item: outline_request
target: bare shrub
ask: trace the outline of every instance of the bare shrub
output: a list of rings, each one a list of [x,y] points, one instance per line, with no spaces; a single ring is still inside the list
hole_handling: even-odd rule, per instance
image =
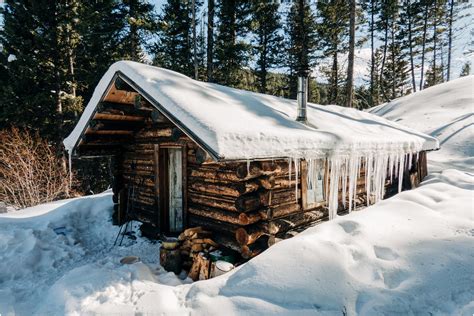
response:
[[[33,134],[26,130],[20,130],[15,128],[0,131],[0,200],[11,206],[22,208],[31,206],[51,201],[68,196],[70,183],[68,171],[64,167],[62,163],[62,159],[57,157],[55,148],[37,134]]]

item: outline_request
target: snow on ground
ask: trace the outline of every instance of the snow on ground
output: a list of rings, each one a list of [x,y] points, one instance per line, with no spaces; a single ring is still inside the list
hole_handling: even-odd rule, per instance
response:
[[[399,313],[403,314],[470,315],[474,312],[474,259],[473,176],[456,170],[446,170],[441,173],[430,175],[419,189],[405,192],[368,208],[309,229],[294,238],[279,243],[246,264],[223,276],[214,279],[188,284],[159,267],[158,245],[140,238],[135,242],[126,239],[126,246],[111,248],[118,229],[109,223],[112,206],[110,193],[50,204],[0,216],[0,313],[7,316],[9,312],[19,315],[64,315],[121,313],[125,315],[143,313],[215,315],[224,313],[258,315],[271,313],[288,314],[296,312],[303,314],[341,315],[345,311],[349,314],[377,315]],[[127,255],[139,255],[143,262],[128,266],[121,265],[118,260]],[[59,227],[65,227],[65,236],[54,232]]]
[[[459,78],[392,101],[370,109],[369,112],[375,114],[430,135],[439,139],[441,150],[434,152],[430,152],[428,156],[431,170],[436,171],[451,167],[473,172],[474,162],[474,116],[474,75]]]
[[[135,241],[126,239],[123,246],[112,247],[119,228],[111,225],[112,200],[109,193],[46,204],[12,213],[0,214],[0,315],[30,315],[153,314],[234,315],[290,314],[353,315],[474,315],[474,173],[452,169],[446,169],[429,175],[418,189],[404,192],[370,207],[308,229],[294,238],[278,243],[257,257],[227,274],[210,280],[193,283],[166,272],[159,266],[159,245],[140,238]],[[442,144],[441,151],[430,153],[428,158],[436,161],[435,167],[470,168],[472,164],[472,106],[472,94],[462,94],[472,86],[473,77],[453,81],[379,107],[377,113],[440,137]],[[143,262],[127,266],[121,265],[119,260],[126,255],[138,255]]]

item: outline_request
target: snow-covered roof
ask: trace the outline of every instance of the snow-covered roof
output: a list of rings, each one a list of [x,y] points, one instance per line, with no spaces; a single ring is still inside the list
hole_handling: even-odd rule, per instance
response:
[[[226,87],[221,85],[193,80],[181,74],[169,70],[129,61],[121,61],[112,65],[103,77],[96,88],[92,97],[74,130],[64,141],[67,150],[72,151],[77,144],[103,95],[117,74],[128,81],[135,88],[152,104],[165,111],[178,126],[192,132],[192,138],[219,159],[243,159],[291,157],[298,158],[312,158],[356,154],[361,156],[382,151],[389,153],[417,152],[421,150],[438,150],[439,144],[437,139],[372,114],[353,109],[333,105],[325,106],[309,103],[307,111],[308,119],[307,125],[295,121],[297,101]]]

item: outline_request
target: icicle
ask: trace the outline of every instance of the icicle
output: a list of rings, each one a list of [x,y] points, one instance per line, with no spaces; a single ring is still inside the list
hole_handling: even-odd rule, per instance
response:
[[[297,158],[294,159],[295,177],[295,198],[297,202],[298,200],[298,182],[299,164],[299,159]]]
[[[357,192],[357,188],[358,168],[358,158],[356,155],[352,155],[349,160],[349,193],[348,199],[349,201],[349,212],[351,212],[352,211],[355,204],[355,192]]]
[[[247,159],[247,175],[250,175],[250,159]]]
[[[370,199],[372,191],[373,185],[373,178],[372,180],[373,174],[373,157],[371,153],[366,157],[366,186],[367,202],[367,206],[371,205],[370,204]]]
[[[413,153],[411,151],[408,155],[408,168],[406,169],[411,170],[413,157]]]
[[[329,205],[329,220],[333,219],[337,216],[338,202],[338,187],[339,183],[340,175],[341,162],[339,157],[333,157],[330,161],[331,168],[330,175],[330,179],[329,197],[328,201]]]
[[[403,175],[405,167],[405,154],[401,154],[400,156],[398,170],[398,192],[400,193],[402,189],[403,177]]]

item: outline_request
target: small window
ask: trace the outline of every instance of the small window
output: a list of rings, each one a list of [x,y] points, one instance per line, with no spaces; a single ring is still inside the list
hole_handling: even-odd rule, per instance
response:
[[[308,209],[316,207],[322,204],[325,200],[324,192],[325,180],[325,167],[324,160],[310,160],[305,162],[304,170],[302,174],[303,178],[302,181],[304,181],[306,185],[303,189],[303,208]]]

